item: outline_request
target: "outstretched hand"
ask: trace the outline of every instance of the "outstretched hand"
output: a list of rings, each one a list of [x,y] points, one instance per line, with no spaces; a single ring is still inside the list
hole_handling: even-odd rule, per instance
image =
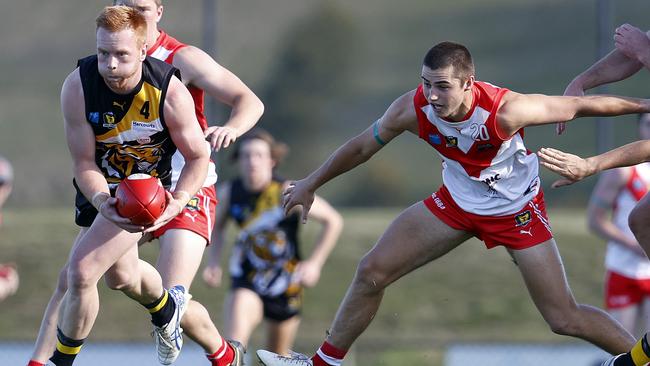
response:
[[[557,180],[550,186],[553,188],[569,185],[579,181],[595,173],[588,161],[576,155],[549,148],[542,148],[537,154],[540,159],[540,164],[546,168],[564,177],[564,179]]]
[[[301,220],[304,225],[307,221],[308,215],[314,200],[315,193],[309,189],[305,179],[302,180],[290,182],[283,192],[283,198],[282,205],[286,216],[295,206],[302,206]]]
[[[204,133],[206,141],[210,143],[211,148],[215,151],[219,151],[220,149],[229,147],[233,143],[235,142],[238,136],[237,130],[235,128],[224,126],[211,126],[206,129]]]

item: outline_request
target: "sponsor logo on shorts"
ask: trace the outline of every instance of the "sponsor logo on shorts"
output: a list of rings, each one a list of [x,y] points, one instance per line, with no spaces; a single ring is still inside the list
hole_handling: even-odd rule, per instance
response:
[[[531,212],[527,210],[519,214],[514,217],[515,219],[516,226],[525,226],[529,224],[532,219],[532,217]]]
[[[196,213],[191,214],[187,212],[185,212],[184,215],[192,220],[192,222],[196,222],[196,219],[198,214]]]
[[[187,203],[185,208],[192,211],[199,211],[200,209],[199,203],[199,199],[196,197],[194,197]]]
[[[447,147],[458,147],[458,138],[453,136],[445,136],[446,146]]]
[[[526,230],[520,229],[520,234],[526,234],[532,237],[533,237],[532,232],[532,228],[532,227],[528,229],[530,230]]]
[[[151,142],[152,141],[150,137],[145,137],[141,138],[138,138],[137,141],[140,144],[147,144]]]
[[[441,199],[434,193],[432,194],[432,198],[437,207],[441,209],[442,210],[446,209],[446,207]]]
[[[627,295],[618,295],[614,296],[610,296],[608,300],[609,304],[613,306],[622,306],[627,305],[631,303],[631,298]]]

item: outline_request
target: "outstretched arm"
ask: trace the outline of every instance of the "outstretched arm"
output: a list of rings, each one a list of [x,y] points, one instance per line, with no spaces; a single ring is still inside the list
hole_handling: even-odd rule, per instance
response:
[[[647,35],[638,29],[628,24],[624,24],[617,28],[614,37],[616,48],[607,55],[580,74],[574,78],[565,90],[564,95],[569,96],[582,96],[588,90],[598,86],[615,82],[626,79],[640,70],[643,66],[650,67],[650,45]],[[561,134],[565,129],[565,122],[560,122],[556,128],[556,133]]]
[[[205,135],[209,138],[212,148],[216,150],[230,146],[237,138],[254,126],[262,115],[264,110],[264,106],[260,99],[234,74],[216,62],[213,58],[203,51],[193,46],[188,46],[178,51],[174,58],[173,64],[181,71],[184,82],[189,85],[193,85],[205,91],[208,95],[232,108],[229,120],[222,126],[211,126],[205,131]]]
[[[608,95],[595,95],[578,97],[562,96],[550,96],[539,94],[522,94],[510,92],[504,96],[502,105],[497,114],[497,123],[503,136],[511,136],[521,128],[558,122],[566,122],[580,117],[615,116],[627,114],[650,112],[650,100]]]
[[[641,140],[620,147],[599,155],[584,159],[578,156],[550,148],[542,148],[538,153],[541,165],[565,178],[557,181],[553,183],[553,187],[557,187],[571,184],[604,170],[620,167],[637,165],[643,162],[650,161],[650,140]]]
[[[319,280],[322,269],[329,255],[336,244],[343,227],[343,219],[339,213],[325,200],[315,195],[314,202],[309,213],[309,217],[319,222],[322,226],[315,245],[309,258],[299,263],[297,270],[301,282],[304,286],[311,287],[315,286]]]
[[[417,119],[413,105],[414,90],[403,95],[393,102],[381,118],[359,135],[353,138],[337,149],[319,168],[303,179],[289,184],[284,192],[283,206],[286,214],[294,207],[299,205],[303,207],[302,218],[303,223],[306,222],[309,210],[314,199],[314,195],[316,190],[330,180],[352,169],[368,160],[386,144],[405,131],[410,131],[417,135],[418,131]]]

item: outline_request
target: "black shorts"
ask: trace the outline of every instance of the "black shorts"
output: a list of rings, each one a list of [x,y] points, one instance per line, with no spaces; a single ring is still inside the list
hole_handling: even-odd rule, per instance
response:
[[[232,278],[232,290],[235,290],[239,288],[245,288],[257,293],[263,303],[263,311],[265,319],[281,322],[289,319],[300,314],[302,307],[302,298],[303,292],[302,288],[296,295],[288,295],[285,293],[278,296],[267,296],[261,295],[256,291],[251,283],[244,278]]]
[[[76,191],[75,200],[75,224],[81,227],[90,227],[92,224],[98,213],[94,206],[90,203],[80,190],[77,185],[75,180],[73,180],[73,185]],[[111,195],[114,195],[114,191],[111,189]]]

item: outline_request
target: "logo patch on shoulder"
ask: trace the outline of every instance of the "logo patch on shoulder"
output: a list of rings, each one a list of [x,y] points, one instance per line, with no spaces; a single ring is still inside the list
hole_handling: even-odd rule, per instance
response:
[[[532,218],[531,212],[527,210],[519,214],[514,217],[515,218],[516,226],[525,226],[531,222]]]

